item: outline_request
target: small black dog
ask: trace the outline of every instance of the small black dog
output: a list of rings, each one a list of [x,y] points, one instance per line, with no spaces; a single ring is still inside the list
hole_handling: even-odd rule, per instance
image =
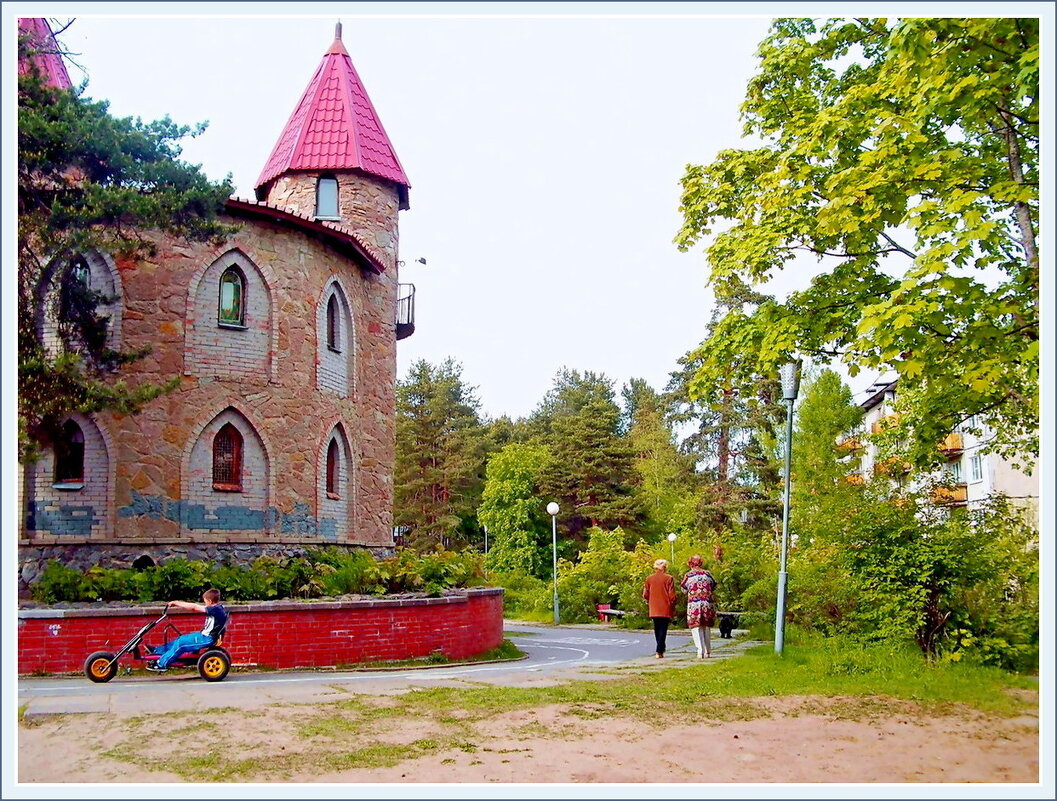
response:
[[[732,638],[732,633],[737,621],[737,616],[732,614],[721,614],[719,617],[719,628],[721,637],[729,639]]]

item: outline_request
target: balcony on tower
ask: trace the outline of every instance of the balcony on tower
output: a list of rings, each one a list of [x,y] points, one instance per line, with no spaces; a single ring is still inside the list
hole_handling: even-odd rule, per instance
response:
[[[412,335],[415,330],[415,284],[399,284],[396,317],[396,340],[402,340]]]

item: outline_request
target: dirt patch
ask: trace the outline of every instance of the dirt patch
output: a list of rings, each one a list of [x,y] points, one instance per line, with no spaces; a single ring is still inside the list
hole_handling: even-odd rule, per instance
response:
[[[931,714],[912,702],[873,698],[743,698],[729,709],[701,707],[697,724],[625,718],[604,705],[549,706],[514,711],[483,720],[468,720],[459,715],[430,719],[389,714],[385,701],[317,705],[278,704],[249,712],[228,709],[173,713],[146,718],[93,714],[39,719],[19,730],[19,781],[24,782],[124,782],[225,781],[369,783],[568,782],[775,782],[1035,782],[1039,781],[1037,695],[1030,710],[1014,718],[993,717],[966,708]]]

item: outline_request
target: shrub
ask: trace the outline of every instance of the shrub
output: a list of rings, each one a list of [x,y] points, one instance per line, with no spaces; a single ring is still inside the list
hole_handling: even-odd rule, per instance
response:
[[[37,600],[47,603],[80,601],[84,598],[85,580],[83,574],[78,570],[66,566],[57,560],[49,560],[40,578],[33,587],[33,595]]]

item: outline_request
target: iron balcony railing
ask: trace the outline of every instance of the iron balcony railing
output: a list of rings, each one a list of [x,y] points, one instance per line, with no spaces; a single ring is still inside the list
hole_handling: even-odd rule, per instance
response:
[[[411,336],[415,330],[415,285],[410,284],[399,284],[396,319],[396,339],[400,340]]]

